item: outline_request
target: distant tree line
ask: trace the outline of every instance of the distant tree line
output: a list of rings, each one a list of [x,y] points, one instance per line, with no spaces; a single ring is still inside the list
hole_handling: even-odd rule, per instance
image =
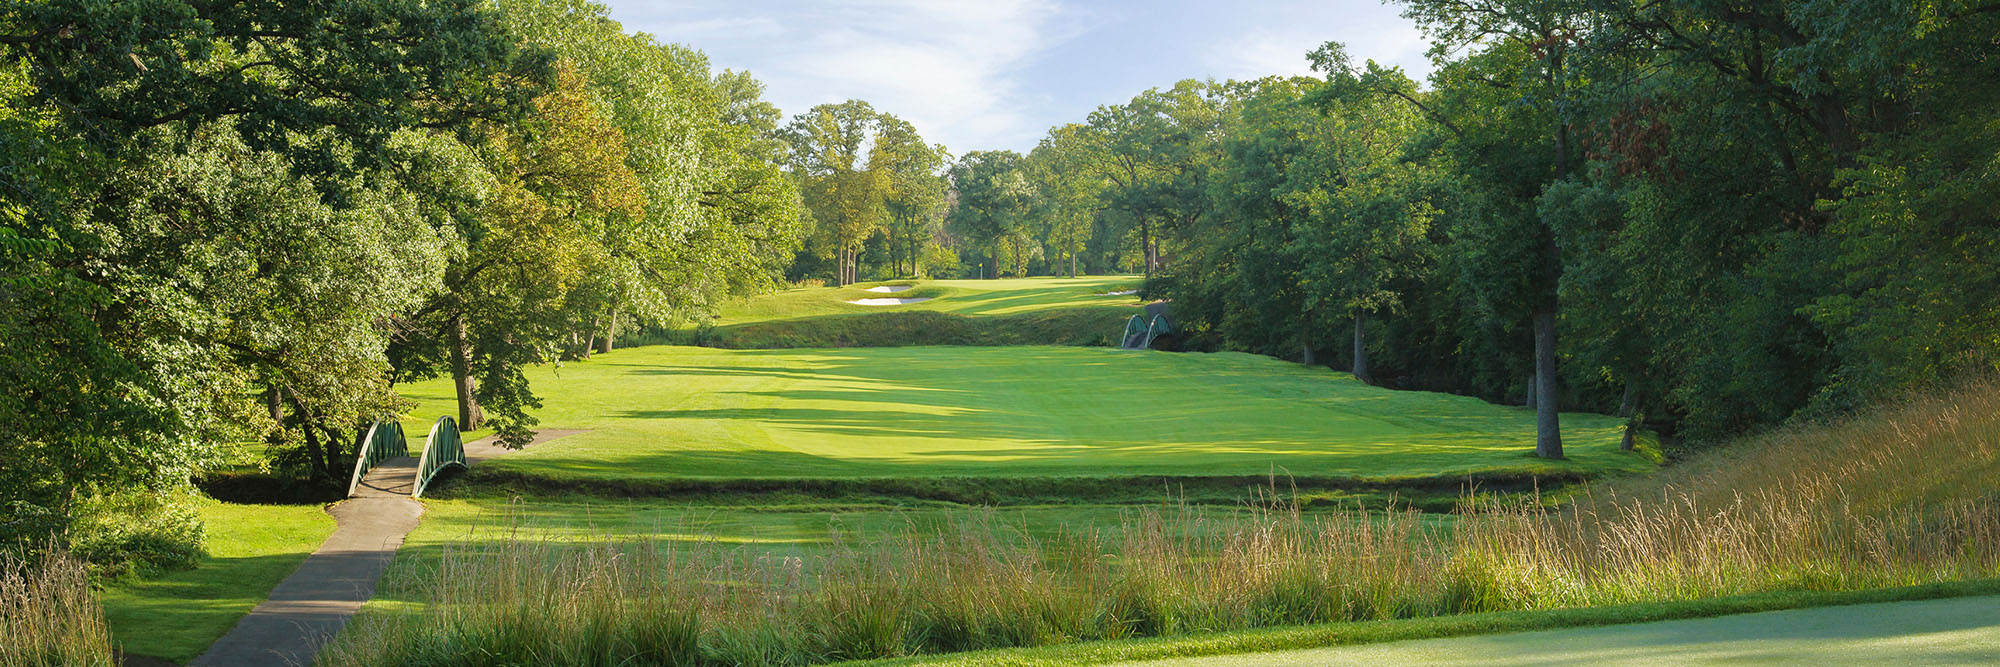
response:
[[[1577,0],[1400,0],[1435,46],[1428,87],[1330,44],[1311,55],[1320,77],[1184,83],[1093,112],[1084,124],[1057,127],[1032,155],[970,153],[953,171],[959,201],[949,220],[1002,273],[1053,273],[1073,249],[1088,270],[1137,269],[1149,274],[1148,296],[1172,299],[1179,322],[1199,343],[1337,365],[1377,384],[1471,394],[1537,408],[1542,455],[1562,455],[1557,409],[1615,412],[1699,441],[1796,418],[1836,415],[1886,396],[1993,369],[2000,354],[2000,29],[2000,5],[1978,0],[1925,3],[1857,3],[1834,0],[1756,3]]]

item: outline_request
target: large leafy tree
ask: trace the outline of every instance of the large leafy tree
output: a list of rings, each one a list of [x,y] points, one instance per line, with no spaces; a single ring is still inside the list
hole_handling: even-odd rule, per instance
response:
[[[1217,85],[1187,79],[1166,90],[1148,89],[1126,104],[1101,107],[1089,114],[1088,125],[1096,152],[1105,158],[1099,161],[1100,175],[1111,184],[1106,196],[1108,206],[1122,210],[1137,224],[1145,273],[1149,278],[1161,263],[1160,232],[1191,227],[1205,213],[1207,173],[1220,136],[1221,102]]]
[[[485,7],[470,2],[204,3],[159,0],[144,2],[11,2],[0,4],[0,136],[9,168],[0,169],[0,245],[8,255],[0,288],[7,384],[0,421],[22,425],[0,434],[0,448],[24,475],[0,487],[7,515],[42,512],[61,524],[81,498],[124,490],[169,489],[183,483],[212,443],[268,435],[304,473],[325,476],[338,465],[345,434],[358,420],[382,416],[392,404],[382,372],[380,319],[429,285],[437,234],[421,222],[425,198],[406,183],[397,139],[411,128],[456,129],[475,119],[510,119],[543,78],[543,59],[517,49]]]
[[[1028,167],[1037,192],[1043,201],[1044,239],[1052,254],[1052,268],[1059,272],[1065,263],[1070,277],[1077,276],[1079,257],[1091,240],[1093,215],[1101,208],[1100,199],[1105,183],[1095,164],[1104,157],[1098,153],[1084,126],[1075,123],[1053,127],[1028,156]]]
[[[1488,267],[1498,279],[1521,286],[1517,293],[1497,292],[1490,302],[1498,310],[1523,310],[1532,330],[1534,380],[1531,389],[1537,412],[1537,455],[1550,458],[1563,457],[1559,418],[1559,368],[1557,342],[1558,286],[1562,268],[1561,242],[1552,223],[1537,216],[1536,199],[1552,184],[1570,177],[1579,160],[1573,135],[1576,103],[1584,78],[1579,75],[1577,44],[1590,26],[1589,15],[1578,3],[1561,0],[1407,0],[1405,16],[1417,22],[1434,43],[1433,57],[1464,53],[1457,61],[1440,61],[1439,94],[1447,100],[1441,119],[1453,129],[1454,146],[1489,206],[1487,240],[1506,235],[1533,240],[1533,254],[1493,255]],[[1500,278],[1514,272],[1519,278]]]
[[[1032,184],[1028,179],[1021,154],[1010,151],[977,151],[964,155],[952,168],[950,174],[956,201],[948,222],[975,251],[983,251],[990,263],[983,277],[998,277],[1005,268],[1012,268],[1017,275],[1024,273],[1031,238],[1029,234],[1030,217],[1034,210],[1036,195]]]
[[[1331,79],[1314,98],[1320,114],[1309,149],[1292,168],[1279,195],[1302,213],[1307,221],[1295,238],[1293,251],[1309,256],[1303,275],[1306,313],[1341,313],[1352,319],[1352,373],[1365,381],[1370,380],[1367,322],[1371,315],[1392,313],[1401,307],[1408,279],[1428,269],[1433,222],[1436,212],[1430,187],[1437,175],[1412,158],[1420,120],[1416,110],[1396,100],[1368,93],[1340,62],[1324,62]],[[1398,87],[1410,87],[1396,71],[1375,75]]]
[[[881,115],[868,159],[868,170],[882,175],[881,180],[885,185],[884,204],[888,219],[885,229],[890,246],[891,274],[915,277],[923,273],[922,261],[940,231],[949,203],[947,196],[948,185],[942,172],[950,158],[943,145],[927,144],[908,122],[885,113]]]
[[[881,228],[888,213],[883,199],[891,187],[885,172],[866,169],[862,150],[875,133],[881,118],[867,102],[852,100],[838,104],[823,104],[796,116],[785,132],[792,148],[791,159],[793,173],[801,182],[800,190],[817,226],[812,238],[817,253],[834,260],[835,283],[845,285],[859,280],[858,257],[864,242]]]
[[[468,201],[472,215],[460,216],[462,245],[444,274],[444,290],[417,317],[421,330],[441,332],[441,354],[457,390],[460,428],[470,430],[485,427],[489,409],[497,413],[494,426],[508,442],[524,442],[534,421],[525,411],[537,404],[521,372],[524,366],[552,358],[578,316],[574,292],[615,268],[608,230],[623,228],[645,213],[645,192],[626,162],[626,136],[592,105],[582,74],[565,62],[554,89],[534,100],[534,114],[516,124],[486,127],[480,169],[490,176],[493,188],[475,201]],[[404,372],[418,372],[425,367],[406,362]]]

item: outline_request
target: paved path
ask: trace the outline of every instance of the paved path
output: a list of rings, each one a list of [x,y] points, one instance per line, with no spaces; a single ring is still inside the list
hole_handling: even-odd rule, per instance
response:
[[[1405,664],[1556,665],[1699,665],[1725,663],[1820,665],[1879,664],[2000,664],[2000,595],[1937,600],[1852,605],[1612,626],[1410,641],[1368,645],[1130,663],[1147,667],[1268,667],[1298,665],[1398,665]]]
[[[416,527],[424,508],[410,497],[415,482],[417,457],[384,459],[368,471],[353,496],[327,509],[337,522],[336,531],[291,575],[273,589],[270,596],[192,663],[191,667],[231,667],[309,665],[320,646],[337,634],[368,599],[408,533]],[[494,446],[492,437],[464,444],[469,464],[517,451]],[[549,430],[539,432],[529,446],[580,432]]]
[[[337,530],[260,604],[194,662],[192,666],[309,665],[319,646],[338,632],[369,598],[407,533],[417,526],[423,506],[409,498],[418,460],[413,457],[385,459],[370,470],[352,498],[333,505],[328,511],[337,519]]]

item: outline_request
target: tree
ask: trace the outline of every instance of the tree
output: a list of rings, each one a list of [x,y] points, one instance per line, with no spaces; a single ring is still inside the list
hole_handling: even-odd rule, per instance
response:
[[[547,360],[571,331],[577,317],[571,292],[608,264],[605,231],[645,214],[645,194],[627,163],[624,134],[594,110],[582,74],[566,62],[558,71],[556,88],[534,100],[535,114],[518,126],[485,126],[485,171],[491,174],[494,187],[472,206],[473,215],[459,216],[464,245],[444,272],[444,291],[421,313],[428,321],[424,328],[442,334],[444,362],[457,390],[460,429],[476,430],[489,421],[488,411],[499,412],[494,426],[508,444],[525,444],[534,421],[525,411],[538,405],[521,372],[526,365]]]
[[[343,465],[345,433],[394,407],[384,376],[382,322],[434,284],[439,236],[418,215],[423,199],[406,179],[399,142],[411,128],[458,129],[475,119],[512,119],[546,76],[545,61],[497,32],[491,11],[471,2],[197,3],[155,0],[135,3],[17,2],[0,7],[0,244],[0,322],[5,320],[0,389],[0,449],[12,462],[0,485],[0,524],[44,526],[27,515],[54,517],[42,529],[60,531],[79,501],[119,492],[157,493],[182,488],[216,441],[271,440],[287,468],[321,480]]]
[[[1328,67],[1334,95],[1315,96],[1321,116],[1313,146],[1293,166],[1281,196],[1298,208],[1308,221],[1296,238],[1297,250],[1311,256],[1303,276],[1308,313],[1333,307],[1352,318],[1352,372],[1358,378],[1370,382],[1366,328],[1368,317],[1401,307],[1400,282],[1425,270],[1434,209],[1425,188],[1432,174],[1407,159],[1420,117],[1398,100],[1357,92],[1342,67]]]
[[[924,273],[921,264],[926,246],[932,241],[949,207],[947,196],[948,185],[942,173],[949,156],[943,146],[926,144],[909,123],[886,113],[880,116],[868,162],[869,171],[881,174],[881,182],[885,183],[884,204],[888,219],[886,229],[891,250],[892,275],[914,277]]]
[[[880,228],[887,213],[883,199],[890,186],[885,173],[863,169],[861,150],[877,127],[880,117],[866,102],[851,100],[840,104],[823,104],[795,117],[785,134],[792,147],[792,167],[807,205],[818,226],[814,236],[821,251],[830,253],[835,261],[835,284],[844,285],[859,281],[857,257],[863,242]]]
[[[1078,257],[1090,242],[1092,217],[1097,212],[1104,183],[1094,164],[1103,157],[1096,152],[1084,126],[1076,123],[1053,127],[1026,159],[1036,190],[1045,202],[1043,206],[1047,243],[1056,253],[1058,261],[1066,260],[1069,276],[1076,277],[1078,270]]]
[[[1101,107],[1090,114],[1088,125],[1096,152],[1107,159],[1100,160],[1100,175],[1111,183],[1107,204],[1124,210],[1138,223],[1146,276],[1150,278],[1160,264],[1159,233],[1162,227],[1189,227],[1204,213],[1207,162],[1215,153],[1220,100],[1216,99],[1217,86],[1188,79],[1165,91],[1150,88],[1125,105]]]
[[[1534,238],[1540,251],[1529,267],[1528,318],[1533,329],[1534,395],[1537,414],[1537,455],[1549,458],[1562,458],[1556,321],[1562,261],[1559,239],[1549,221],[1535,219],[1534,201],[1549,185],[1570,177],[1576,148],[1571,139],[1576,90],[1582,83],[1571,62],[1573,48],[1587,28],[1587,15],[1577,5],[1561,0],[1403,0],[1405,16],[1417,22],[1434,44],[1433,57],[1470,50],[1459,62],[1441,63],[1440,88],[1457,101],[1478,101],[1456,110],[1454,136],[1469,165],[1476,165],[1503,213],[1495,216]],[[1525,163],[1502,152],[1519,152],[1531,145],[1547,158]],[[1499,103],[1496,94],[1525,102],[1511,105]]]
[[[963,156],[952,168],[950,174],[956,202],[950,214],[949,224],[977,250],[983,250],[990,261],[992,276],[998,278],[1004,267],[1012,267],[1017,275],[1024,273],[1027,241],[1027,217],[1033,205],[1035,193],[1024,172],[1022,155],[1011,151],[976,151]]]

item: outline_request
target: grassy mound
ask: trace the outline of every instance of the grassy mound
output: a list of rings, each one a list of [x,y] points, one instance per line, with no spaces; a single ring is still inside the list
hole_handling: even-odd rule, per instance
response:
[[[1618,450],[1621,421],[1600,415],[1564,414],[1569,460],[1533,458],[1533,413],[1455,395],[1387,390],[1361,384],[1345,374],[1241,353],[1182,354],[1057,347],[929,347],[743,351],[660,346],[623,350],[529,376],[543,402],[542,427],[585,431],[482,466],[481,474],[573,484],[590,483],[648,494],[648,486],[676,495],[702,483],[729,490],[759,480],[778,487],[810,480],[932,480],[932,486],[960,486],[959,495],[1008,494],[1011,487],[1042,497],[1056,497],[1108,479],[1133,479],[1155,500],[1163,477],[1210,477],[1384,483],[1413,480],[1455,487],[1468,476],[1574,478],[1611,472],[1643,472],[1654,467],[1644,455]],[[453,391],[445,381],[403,386],[423,417],[452,412]],[[954,480],[1090,480],[1080,483],[961,484]]]
[[[752,322],[723,326],[703,334],[697,342],[706,346],[737,349],[884,347],[932,345],[984,346],[1040,345],[1113,346],[1125,321],[1136,310],[1122,307],[1086,306],[1005,315],[975,316],[928,310],[832,315]]]
[[[1136,288],[1138,280],[1134,276],[977,280],[905,281],[860,284],[844,287],[801,288],[737,301],[723,308],[714,328],[681,337],[683,342],[716,347],[744,349],[934,345],[1110,345],[1116,341],[1127,318],[1140,311],[1136,296],[1108,294]],[[923,298],[929,301],[891,306],[856,305],[851,301],[873,298]],[[871,292],[867,289],[886,285],[911,286],[909,290],[893,293]]]

